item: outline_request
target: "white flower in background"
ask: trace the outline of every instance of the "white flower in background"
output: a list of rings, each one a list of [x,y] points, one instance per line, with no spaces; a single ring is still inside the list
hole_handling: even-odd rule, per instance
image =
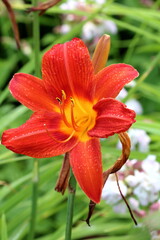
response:
[[[138,146],[138,150],[141,152],[147,152],[149,149],[149,144],[151,140],[147,133],[143,130],[139,129],[130,129],[128,132],[129,136],[131,140],[131,149],[134,150],[136,149],[136,146]]]
[[[126,184],[127,182],[128,186],[132,188],[138,185],[141,180],[141,177],[140,180],[138,176],[135,177],[135,175],[129,175],[125,178]],[[135,173],[136,175],[136,170]]]
[[[160,165],[156,160],[156,159],[155,155],[149,155],[142,163],[142,168],[144,172],[147,176],[148,182],[150,183],[151,187],[150,187],[152,192],[156,194],[159,190],[160,192]]]
[[[156,192],[152,191],[152,185],[149,181],[148,183],[146,178],[142,180],[147,182],[142,183],[144,184],[139,184],[133,191],[133,193],[137,198],[142,206],[146,206],[152,203],[158,199],[158,192]]]
[[[116,99],[119,100],[121,100],[126,97],[128,93],[126,89],[124,88],[123,88],[118,95]]]
[[[95,37],[97,37],[98,27],[92,22],[90,21],[85,24],[84,25],[82,29],[82,39],[85,40],[90,40],[94,38]]]
[[[128,202],[132,210],[136,213],[137,213],[138,216],[142,217],[146,215],[146,212],[144,210],[140,209],[140,205],[138,201],[138,200],[132,197],[131,196],[128,200]],[[116,213],[125,214],[128,210],[128,209],[124,201],[122,201],[118,202],[115,206],[114,204],[113,209]]]
[[[127,209],[127,207],[125,203],[121,201],[122,202],[120,202],[113,206],[113,210],[117,213],[123,214],[126,213]]]
[[[136,86],[136,81],[134,80],[125,85],[127,87],[132,88]]]
[[[149,144],[151,140],[149,136],[144,130],[138,129],[129,129],[128,133],[131,140],[131,150],[136,150],[134,149],[138,148],[138,151],[142,152],[146,152],[149,151]],[[122,149],[122,147],[120,141],[118,141],[117,147],[118,149]]]
[[[86,6],[91,4],[88,4],[86,0],[67,0],[66,2],[61,4],[60,7],[61,9],[66,10],[73,10],[77,8],[79,6]],[[107,2],[105,1],[107,0],[96,0],[92,1],[91,6],[93,2],[93,5],[94,4],[101,5]]]
[[[159,172],[160,170],[160,165],[157,161],[156,163],[156,156],[154,155],[149,155],[142,163],[142,168],[145,172],[149,174],[152,173],[154,174]]]
[[[128,106],[127,107],[135,111],[137,113],[135,114],[141,115],[143,113],[143,109],[142,106],[138,100],[134,99],[130,99],[124,103]],[[128,93],[126,89],[124,87],[120,92],[117,98],[119,100],[120,100],[124,99],[127,95]]]
[[[67,0],[66,2],[61,4],[60,7],[61,9],[66,10],[73,10],[77,8],[77,1],[73,0]]]
[[[108,1],[106,0],[95,0],[96,5],[97,4],[101,4],[100,5],[105,3],[106,2]]]
[[[133,99],[128,99],[130,100],[126,101],[125,105],[126,103],[127,107],[135,111],[137,113],[135,114],[141,115],[143,113],[143,109],[141,104],[140,103],[137,99],[131,98]],[[124,87],[120,92],[118,96],[117,97],[118,100],[122,100],[126,97],[128,93],[126,89]],[[135,82],[132,84],[127,84],[129,88],[130,87],[134,87],[136,83]]]
[[[127,88],[122,88],[122,89],[118,95],[117,98],[119,100],[124,100],[122,99],[126,97],[128,93],[126,89]],[[133,88],[136,84],[135,80],[131,81],[130,83],[126,84],[126,87]]]
[[[138,211],[139,209],[139,204],[138,200],[133,197],[130,197],[129,199],[129,203],[132,207],[132,210]]]
[[[117,26],[113,21],[109,20],[105,20],[104,22],[103,20],[102,27],[102,35],[104,32],[112,34],[117,34],[118,30]]]
[[[22,52],[26,55],[30,55],[32,53],[32,49],[30,45],[25,41],[21,41],[21,48]]]
[[[69,32],[71,30],[71,26],[68,24],[65,24],[61,25],[59,28],[58,26],[59,31],[61,34],[65,34]]]
[[[71,22],[75,20],[75,15],[73,14],[67,14],[65,17],[66,21],[68,21],[68,26],[70,21]]]
[[[133,192],[139,201],[142,206],[146,206],[151,203],[158,199],[158,195],[160,190],[160,165],[157,161],[156,163],[156,157],[153,155],[149,155],[141,164],[141,170],[134,170],[134,175],[128,175],[125,179],[126,182],[129,187],[134,188],[133,191]]]
[[[139,201],[133,197],[131,197],[128,199],[129,205],[130,205],[132,210],[140,217],[144,217],[146,214],[146,212],[142,209],[140,207]]]
[[[150,155],[142,161],[139,161],[135,159],[127,162],[125,166],[118,173],[120,177],[119,181],[121,190],[124,196],[127,198],[131,208],[138,216],[143,217],[146,215],[146,210],[143,209],[143,207],[148,207],[148,209],[160,209],[160,202],[159,198],[160,194],[160,163],[156,161],[156,155]],[[102,193],[102,197],[107,203],[112,205],[115,212],[124,213],[126,208],[124,203],[118,190],[117,184],[114,175],[110,175],[105,185]]]
[[[97,38],[104,34],[105,33],[107,33],[116,34],[118,30],[117,31],[117,27],[116,25],[113,21],[107,20],[106,21],[102,21],[96,22],[95,23],[90,21],[85,24],[84,25],[82,29],[82,39],[85,40],[91,40],[95,38]]]
[[[114,175],[110,175],[103,188],[102,195],[102,199],[107,200],[105,201],[109,204],[114,204],[120,201],[122,198],[118,189],[117,183],[115,179]],[[125,197],[127,194],[127,188],[123,181],[119,180],[119,184],[122,192]]]
[[[130,100],[126,101],[125,105],[126,103],[127,107],[135,111],[136,113],[136,114],[140,115],[143,113],[143,109],[142,106],[138,100],[134,99],[128,99]]]
[[[128,93],[126,89],[124,88],[122,88],[122,89],[118,95],[117,98],[119,100],[121,100],[126,97]],[[126,88],[127,87],[133,88],[136,84],[135,80],[131,81],[130,83],[126,84]]]
[[[82,29],[82,36],[81,36],[84,41],[93,41],[93,44],[96,44],[97,41],[99,37],[100,37],[105,33],[112,34],[116,34],[118,30],[117,27],[117,26],[113,21],[109,20],[101,20],[97,18],[92,21],[85,23]],[[67,0],[66,2],[61,4],[60,7],[61,9],[66,10],[80,10],[86,12],[91,12],[92,10],[93,9],[99,7],[107,1],[105,0],[98,0],[94,1],[89,4],[86,0]],[[75,22],[80,22],[85,19],[85,14],[82,18],[82,16],[77,16],[73,14],[68,14],[63,17],[65,24],[62,23],[62,26],[66,24],[66,21],[69,25],[77,23]],[[62,30],[60,26],[58,28],[60,33],[64,34],[63,33],[63,28]]]

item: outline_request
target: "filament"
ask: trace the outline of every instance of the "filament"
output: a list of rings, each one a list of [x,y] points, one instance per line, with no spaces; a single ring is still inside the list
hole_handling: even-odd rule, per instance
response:
[[[75,132],[75,131],[72,132],[69,137],[64,140],[59,140],[52,136],[48,129],[47,128],[46,124],[44,124],[45,129],[49,137],[53,139],[55,141],[59,143],[64,143],[70,140],[73,136]]]
[[[66,95],[63,89],[62,92],[62,100],[59,99],[61,98],[56,97],[56,100],[58,100],[60,108],[60,113],[61,111],[62,118],[67,127],[71,128],[71,125],[68,121],[65,113],[64,106],[66,98]]]
[[[70,98],[71,102],[71,117],[72,125],[76,132],[77,131],[81,128],[76,124],[76,122],[75,121],[73,109],[74,107],[74,101],[72,97]]]
[[[66,94],[64,90],[62,90],[62,101],[66,100]]]
[[[73,98],[71,96],[70,99],[70,109],[69,109],[70,111],[69,122],[66,115],[66,110],[65,106],[66,108],[65,102],[67,98],[66,94],[64,90],[61,90],[62,96],[62,98],[56,97],[56,99],[59,103],[60,111],[62,118],[65,124],[68,128],[73,128],[75,131],[72,132],[79,131],[80,131],[81,128],[80,127],[77,123],[75,119],[74,112],[75,102]],[[87,119],[84,121],[84,118],[82,122],[87,122],[90,119]],[[77,100],[76,103],[77,105]],[[78,106],[79,108],[79,103]],[[84,108],[83,111],[84,113]],[[81,121],[80,122],[81,124]]]

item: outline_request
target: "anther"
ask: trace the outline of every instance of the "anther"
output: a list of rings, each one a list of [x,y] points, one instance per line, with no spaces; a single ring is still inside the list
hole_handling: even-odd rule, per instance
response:
[[[64,90],[61,90],[62,94],[62,99],[61,99],[58,97],[56,97],[56,99],[59,103],[60,108],[60,112],[63,120],[67,127],[71,128],[72,127],[70,123],[68,122],[65,112],[65,108],[64,104],[65,106],[66,94]]]
[[[61,104],[62,104],[62,100],[61,102],[60,98],[56,97],[56,100]]]
[[[66,94],[64,90],[62,90],[62,101],[65,100],[66,100]]]
[[[70,99],[71,103],[74,107],[75,102],[74,104],[74,100],[71,96]]]

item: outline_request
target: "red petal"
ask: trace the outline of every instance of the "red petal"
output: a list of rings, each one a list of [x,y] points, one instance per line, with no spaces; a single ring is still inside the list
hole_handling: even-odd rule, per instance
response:
[[[93,138],[85,142],[81,142],[76,145],[77,146],[73,148],[70,153],[70,163],[72,167],[73,172],[79,184],[82,189],[91,200],[97,203],[101,202],[100,201],[103,183],[102,174],[102,166],[101,157],[100,144],[98,139]]]
[[[68,138],[70,134],[66,134],[64,131],[63,124],[59,113],[47,113],[49,112],[41,113],[34,113],[28,121],[24,124],[19,127],[14,129],[10,129],[5,131],[2,136],[2,144],[6,146],[9,149],[16,153],[22,154],[37,158],[51,157],[53,156],[60,155],[71,150],[77,142],[77,138],[73,137],[66,142],[57,142],[62,141]],[[46,124],[46,128],[45,125],[43,125]]]
[[[31,75],[22,73],[18,73],[14,75],[10,83],[9,87],[12,94],[17,100],[27,107],[34,111],[43,110],[53,111],[54,106],[46,91],[44,86],[44,82],[40,79]]]
[[[93,108],[97,111],[97,115],[96,122],[95,126],[88,132],[89,136],[103,138],[103,137],[107,137],[113,135],[113,134],[127,131],[130,127],[135,121],[135,112],[132,110],[126,108],[126,105],[116,100],[111,98],[106,98],[108,99],[103,99],[98,102]]]
[[[105,68],[97,74],[95,78],[95,82],[97,83],[96,90],[96,94],[95,98],[98,99],[111,97],[115,98],[123,87],[124,87],[124,85],[128,83],[137,77],[138,77],[139,73],[131,66],[126,64],[114,64]]]
[[[80,39],[74,38],[73,40],[64,44],[58,44],[56,45],[44,55],[42,63],[42,67],[43,79],[44,79],[46,88],[51,97],[57,97],[61,98],[62,94],[62,90],[64,90],[66,94],[69,98],[75,96],[82,96],[85,98],[90,99],[92,91],[90,86],[93,81],[93,68],[92,63],[90,59],[89,53],[85,45]]]

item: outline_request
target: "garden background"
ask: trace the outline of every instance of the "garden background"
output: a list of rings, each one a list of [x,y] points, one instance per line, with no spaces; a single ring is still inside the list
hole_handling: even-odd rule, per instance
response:
[[[132,150],[128,164],[119,174],[121,187],[138,222],[138,226],[135,226],[117,190],[115,179],[111,178],[104,190],[102,202],[97,205],[91,221],[91,228],[83,220],[87,217],[89,200],[84,194],[81,189],[77,187],[74,211],[72,239],[88,239],[127,240],[138,239],[145,240],[149,239],[156,240],[160,239],[160,112],[160,0],[136,0],[132,1],[124,0],[93,0],[65,0],[46,10],[43,15],[39,16],[40,26],[40,43],[41,55],[56,43],[63,43],[75,37],[82,38],[92,54],[98,40],[103,34],[109,34],[111,38],[111,49],[107,65],[114,63],[123,63],[131,64],[139,71],[140,75],[133,83],[128,85],[119,95],[119,99],[137,112],[137,120],[129,132],[132,142]],[[18,49],[9,16],[4,1],[0,2],[0,127],[1,134],[5,129],[17,127],[26,121],[32,112],[18,103],[9,93],[8,84],[14,73],[19,72],[34,74],[33,17],[33,13],[26,10],[34,5],[28,0],[11,0],[10,3],[14,12],[20,35],[20,49]],[[1,219],[0,230],[0,239],[5,240],[19,240],[28,238],[32,198],[32,188],[35,180],[33,176],[33,159],[29,157],[15,154],[0,145],[0,215]],[[39,159],[38,205],[34,240],[64,240],[67,199],[67,191],[63,196],[53,190],[59,173],[63,156],[46,159]],[[102,141],[103,165],[105,170],[112,165],[121,153],[118,142],[118,138],[116,135]],[[46,1],[38,1],[42,3]]]

